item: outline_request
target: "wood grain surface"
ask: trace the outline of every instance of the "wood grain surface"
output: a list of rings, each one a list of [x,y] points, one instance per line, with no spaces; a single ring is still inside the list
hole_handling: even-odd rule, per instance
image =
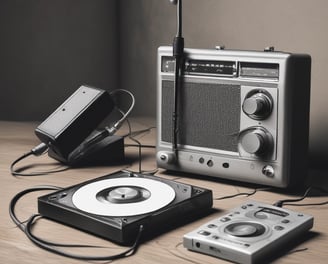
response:
[[[81,261],[60,256],[46,251],[34,245],[15,225],[10,219],[8,211],[10,199],[17,193],[27,188],[38,185],[54,185],[62,187],[66,187],[105,175],[121,169],[127,169],[138,172],[138,150],[135,146],[126,148],[126,160],[123,164],[112,166],[88,167],[68,170],[53,174],[29,177],[12,177],[9,169],[11,162],[40,143],[34,134],[36,123],[7,122],[1,120],[0,126],[0,254],[1,263],[57,263],[81,263]],[[251,199],[271,204],[280,199],[295,197],[294,195],[286,192],[272,189],[265,191],[260,191],[248,198],[242,196],[224,200],[214,200],[214,213],[154,237],[142,244],[136,254],[127,258],[113,261],[117,263],[151,264],[156,263],[197,263],[201,264],[218,263],[228,263],[227,261],[189,251],[182,247],[182,238],[184,234],[192,230],[216,217],[226,214],[229,210]],[[286,207],[290,209],[313,215],[315,220],[313,229],[287,248],[288,252],[274,252],[275,257],[271,262],[276,263],[327,263],[328,255],[327,247],[328,241],[328,205],[322,206]],[[41,237],[52,241],[71,244],[78,243],[102,246],[99,248],[65,249],[69,252],[101,256],[122,252],[125,248],[108,241],[64,225],[49,220],[41,219],[34,227],[34,232]],[[186,174],[170,174],[160,169],[155,175],[169,179],[174,179],[181,182],[211,189],[215,198],[235,194],[239,192],[250,192],[254,190],[255,186],[211,179],[200,176],[193,176]],[[48,192],[39,192],[30,194],[21,199],[17,205],[16,210],[17,216],[24,221],[32,214],[37,212],[37,197]],[[62,165],[44,155],[39,157],[29,157],[18,164],[16,168],[29,165],[27,172],[52,169]],[[142,149],[142,170],[156,170],[155,149]],[[133,130],[137,130],[147,128],[155,124],[154,120],[143,118],[135,118],[132,123]],[[145,144],[155,145],[156,135],[156,129],[137,137],[139,141]],[[322,186],[327,186],[328,173],[313,172],[313,181]],[[324,202],[328,197],[319,196],[306,198],[306,202]],[[118,132],[122,134],[127,133],[127,127]],[[127,139],[125,143],[133,143]]]

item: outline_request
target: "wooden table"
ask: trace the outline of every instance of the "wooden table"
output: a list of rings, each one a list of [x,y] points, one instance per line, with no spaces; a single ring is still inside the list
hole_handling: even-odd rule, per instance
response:
[[[38,140],[34,134],[36,123],[9,122],[0,121],[0,180],[1,184],[0,197],[0,253],[1,263],[78,263],[82,262],[53,254],[37,247],[19,230],[11,220],[8,213],[8,206],[11,199],[15,194],[27,188],[38,185],[53,185],[66,187],[125,168],[134,171],[138,171],[138,153],[137,148],[133,147],[126,148],[127,162],[122,165],[79,168],[48,175],[28,177],[14,177],[10,175],[9,167],[12,161],[38,144]],[[249,199],[265,202],[271,204],[275,201],[295,196],[279,191],[271,190],[269,191],[261,191],[248,198],[241,196],[229,199],[214,201],[215,213],[209,215],[155,237],[143,243],[135,255],[114,261],[118,263],[150,264],[157,263],[228,263],[225,261],[212,257],[188,251],[181,244],[183,235],[212,219],[225,214],[231,209],[240,205]],[[280,257],[274,260],[274,263],[327,263],[328,255],[328,206],[285,207],[313,215],[315,219],[314,227],[307,235],[302,237],[289,253],[277,253]],[[52,241],[67,243],[73,243],[99,245],[107,248],[66,249],[70,252],[97,255],[109,255],[120,252],[124,249],[108,241],[69,227],[47,220],[41,220],[34,227],[35,234]],[[206,179],[200,177],[190,177],[186,174],[170,175],[160,169],[156,175],[169,179],[177,179],[181,182],[211,189],[215,198],[242,192],[251,192],[255,186],[238,184],[231,182]],[[48,192],[40,192],[27,195],[17,204],[16,211],[19,218],[25,220],[32,214],[37,212],[37,197]],[[30,157],[19,163],[18,167],[33,164],[29,171],[51,169],[59,165],[47,155],[37,157]],[[156,170],[155,149],[142,149],[142,170]],[[133,130],[143,129],[155,124],[154,120],[146,119],[133,119]],[[154,128],[151,132],[137,138],[144,144],[155,145],[156,130]],[[321,185],[328,186],[328,174],[320,174],[314,173]],[[321,202],[327,200],[327,197],[311,197],[306,199],[307,202]],[[127,131],[125,126],[119,133],[123,133]]]

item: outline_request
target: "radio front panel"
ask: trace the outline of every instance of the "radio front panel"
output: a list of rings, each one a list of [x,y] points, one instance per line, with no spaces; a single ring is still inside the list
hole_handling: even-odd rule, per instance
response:
[[[307,161],[308,127],[308,109],[304,111],[301,107],[309,108],[310,57],[306,55],[294,55],[278,52],[260,52],[186,49],[186,54],[182,84],[179,92],[178,113],[178,152],[177,159],[172,159],[172,115],[174,107],[174,61],[171,47],[161,47],[158,54],[157,113],[158,136],[157,141],[157,160],[158,166],[169,170],[176,170],[236,180],[281,187],[286,187],[293,182],[302,182],[303,178],[299,175],[293,180],[292,170],[299,171],[293,167],[296,158],[305,165]],[[296,74],[302,74],[304,81],[295,81]],[[296,95],[301,102],[295,102]],[[301,112],[304,116],[296,117]],[[293,146],[295,142],[302,145]]]

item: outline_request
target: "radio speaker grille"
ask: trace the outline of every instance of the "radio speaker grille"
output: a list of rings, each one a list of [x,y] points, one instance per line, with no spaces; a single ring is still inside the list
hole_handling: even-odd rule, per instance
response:
[[[229,151],[238,152],[238,134],[240,130],[240,113],[241,109],[240,94],[240,85],[230,84],[200,83],[184,82],[180,94],[180,106],[178,116],[179,127],[178,138],[178,144]],[[162,80],[161,129],[161,139],[165,142],[172,142],[172,123],[174,82],[170,80]]]

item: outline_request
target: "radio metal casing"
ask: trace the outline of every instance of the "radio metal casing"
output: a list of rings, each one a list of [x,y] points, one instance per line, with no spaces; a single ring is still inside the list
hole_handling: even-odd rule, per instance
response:
[[[311,59],[310,55],[270,51],[247,51],[204,49],[185,49],[185,57],[181,88],[179,92],[178,125],[178,153],[176,158],[172,150],[172,115],[174,107],[174,59],[172,55],[172,48],[167,46],[158,48],[157,113],[157,153],[156,158],[158,167],[169,170],[186,172],[227,179],[285,188],[297,185],[304,185],[308,167],[309,109],[310,101]]]

